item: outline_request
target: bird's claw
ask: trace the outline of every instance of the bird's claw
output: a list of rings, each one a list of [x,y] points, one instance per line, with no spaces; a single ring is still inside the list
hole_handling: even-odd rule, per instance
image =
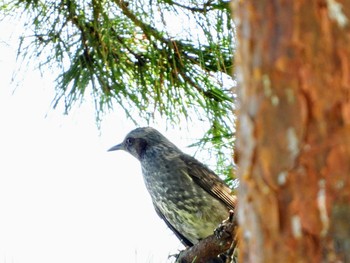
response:
[[[222,222],[214,231],[215,236],[219,239],[223,239],[228,238],[232,236],[232,228],[235,223],[233,210],[230,210],[229,213],[229,217],[223,221]]]

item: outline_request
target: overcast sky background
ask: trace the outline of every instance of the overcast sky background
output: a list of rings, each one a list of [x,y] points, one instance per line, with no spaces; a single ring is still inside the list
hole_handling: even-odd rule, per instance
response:
[[[93,105],[87,102],[80,107],[75,107],[67,116],[62,114],[62,109],[52,110],[51,103],[54,96],[54,76],[47,72],[43,76],[29,68],[26,73],[20,72],[14,82],[10,82],[16,67],[17,34],[23,30],[13,23],[0,22],[0,70],[1,74],[0,105],[0,261],[8,263],[69,263],[154,262],[165,262],[169,254],[175,253],[182,247],[176,238],[154,212],[150,199],[144,186],[139,163],[131,156],[124,152],[106,152],[108,148],[120,142],[129,131],[136,127],[133,123],[125,119],[123,112],[112,112],[104,117],[100,132],[96,127]],[[165,130],[164,121],[160,120],[156,127],[187,153],[192,153],[186,146],[202,135],[194,132],[176,128]]]

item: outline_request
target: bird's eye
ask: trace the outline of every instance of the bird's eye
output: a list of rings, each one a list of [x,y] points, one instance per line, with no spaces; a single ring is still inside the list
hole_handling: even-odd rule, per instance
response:
[[[126,143],[129,147],[130,146],[134,143],[134,138],[128,138],[126,139]]]

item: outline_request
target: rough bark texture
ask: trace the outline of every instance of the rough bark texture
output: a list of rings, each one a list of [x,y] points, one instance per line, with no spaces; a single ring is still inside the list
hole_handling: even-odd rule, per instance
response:
[[[239,99],[237,158],[240,182],[238,215],[241,229],[240,248],[240,262],[350,262],[350,1],[332,0],[323,1],[309,0],[288,1],[284,0],[233,1],[233,16],[236,22],[238,35],[238,45],[236,57]]]

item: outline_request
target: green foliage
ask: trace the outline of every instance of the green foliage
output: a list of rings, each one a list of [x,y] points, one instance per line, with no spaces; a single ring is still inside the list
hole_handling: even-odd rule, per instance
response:
[[[92,0],[45,0],[17,0],[2,3],[0,8],[10,15],[19,10],[26,22],[26,32],[22,39],[18,55],[39,62],[39,67],[43,70],[50,67],[59,68],[61,74],[57,77],[56,96],[54,100],[54,107],[63,102],[67,113],[76,102],[81,102],[86,94],[91,94],[94,101],[98,121],[102,113],[120,107],[131,119],[135,120],[135,114],[131,114],[131,109],[137,109],[136,115],[150,121],[155,114],[163,116],[172,124],[195,118],[203,119],[209,123],[211,127],[200,144],[210,142],[219,154],[219,160],[227,161],[232,154],[227,154],[227,149],[231,152],[234,127],[232,110],[233,96],[232,91],[233,81],[230,77],[233,65],[233,31],[228,3],[221,0],[198,1],[144,0],[127,1],[119,0],[106,1]]]

